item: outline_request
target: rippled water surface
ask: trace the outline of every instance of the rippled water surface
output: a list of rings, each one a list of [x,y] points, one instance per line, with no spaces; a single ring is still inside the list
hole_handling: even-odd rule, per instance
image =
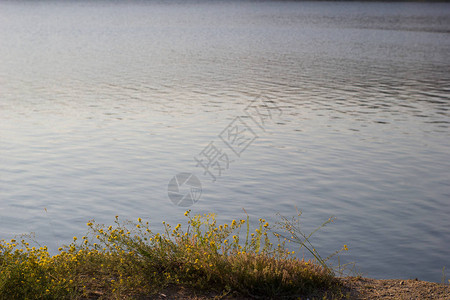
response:
[[[0,6],[0,238],[10,238],[20,233],[36,232],[37,239],[53,248],[84,232],[88,219],[110,224],[117,213],[124,219],[149,218],[158,229],[160,221],[180,222],[185,208],[174,205],[167,196],[168,181],[179,172],[191,172],[199,178],[203,187],[201,199],[192,208],[194,213],[216,212],[220,221],[243,217],[242,207],[253,217],[275,221],[275,212],[291,216],[297,207],[302,210],[305,229],[312,229],[333,214],[338,220],[318,235],[315,242],[325,256],[347,244],[351,250],[342,257],[343,262],[355,261],[364,275],[379,278],[416,278],[440,282],[443,266],[449,268],[450,230],[450,5],[413,3],[243,2],[160,3],[156,2],[18,2],[1,1]],[[222,140],[235,117],[252,129],[253,139],[237,156]],[[228,165],[221,161],[223,169],[214,182],[196,161],[211,143],[228,156]],[[244,110],[257,96],[271,106],[270,116],[261,127]]]

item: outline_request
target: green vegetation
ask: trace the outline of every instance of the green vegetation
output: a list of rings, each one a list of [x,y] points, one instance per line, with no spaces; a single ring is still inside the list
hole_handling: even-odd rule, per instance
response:
[[[0,241],[0,299],[132,299],[154,295],[168,287],[182,287],[194,293],[211,292],[215,295],[235,295],[262,298],[289,298],[308,297],[340,298],[339,284],[332,270],[320,256],[308,240],[310,236],[302,233],[296,223],[284,217],[273,229],[264,219],[260,219],[254,230],[250,230],[249,218],[221,225],[217,225],[214,214],[192,216],[186,211],[187,225],[184,230],[181,224],[174,226],[164,223],[165,232],[156,234],[151,231],[148,223],[140,219],[136,222],[121,222],[117,216],[113,226],[106,227],[93,221],[87,223],[89,230],[87,235],[80,238],[74,237],[72,244],[61,247],[57,255],[50,255],[46,247],[32,247],[27,239],[6,241]],[[297,242],[312,253],[316,259],[306,261],[295,257],[293,252],[288,251],[285,242]]]

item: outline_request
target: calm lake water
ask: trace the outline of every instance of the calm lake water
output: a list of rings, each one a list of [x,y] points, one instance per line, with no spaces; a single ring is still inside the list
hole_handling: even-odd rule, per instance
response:
[[[146,218],[159,230],[162,219],[174,223],[182,221],[185,208],[174,205],[168,197],[168,183],[174,175],[183,172],[194,173],[202,183],[201,199],[191,207],[194,213],[216,212],[221,222],[244,217],[243,207],[256,220],[262,216],[273,223],[277,212],[292,217],[296,207],[303,211],[304,230],[311,230],[334,214],[338,220],[318,234],[314,241],[318,250],[325,256],[347,244],[350,250],[341,257],[343,263],[354,261],[363,275],[378,278],[417,278],[440,282],[443,267],[450,268],[450,4],[434,3],[236,2],[225,1],[170,3],[150,2],[0,1],[0,238],[9,239],[18,234],[35,232],[38,240],[53,249],[86,231],[86,222],[91,219],[111,224],[116,214],[125,219]],[[270,108],[271,115],[262,126],[248,116],[246,108],[256,97]],[[195,161],[209,151],[220,149],[221,173],[210,169],[216,181]],[[236,154],[225,142],[236,124],[247,129]]]

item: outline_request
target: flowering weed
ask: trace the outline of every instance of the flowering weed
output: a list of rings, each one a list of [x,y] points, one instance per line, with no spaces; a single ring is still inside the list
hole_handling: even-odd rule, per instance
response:
[[[0,241],[0,299],[89,299],[93,298],[114,299],[136,298],[154,294],[168,286],[182,286],[196,291],[207,290],[222,294],[233,293],[248,297],[293,298],[313,294],[319,290],[328,290],[336,286],[337,282],[333,274],[320,256],[316,257],[318,262],[299,259],[287,250],[283,234],[272,231],[271,225],[261,218],[253,230],[249,223],[249,219],[233,220],[228,224],[217,224],[214,214],[198,215],[192,216],[188,210],[185,214],[187,225],[178,224],[174,226],[164,222],[164,233],[153,233],[148,223],[139,218],[136,222],[121,222],[117,216],[113,225],[107,226],[90,221],[86,225],[90,228],[84,237],[74,237],[72,243],[61,247],[58,254],[51,256],[46,247],[33,247],[25,240]],[[292,235],[291,227],[286,227],[286,233]]]

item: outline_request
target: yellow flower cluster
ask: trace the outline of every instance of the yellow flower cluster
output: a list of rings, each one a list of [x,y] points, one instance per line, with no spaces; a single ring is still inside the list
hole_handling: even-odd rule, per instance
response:
[[[107,226],[90,221],[86,223],[90,231],[79,239],[76,235],[71,244],[60,247],[56,255],[50,255],[47,247],[34,247],[24,240],[18,243],[15,239],[8,241],[0,241],[0,298],[2,298],[2,286],[6,286],[4,282],[11,282],[26,289],[24,298],[44,298],[50,294],[58,298],[89,298],[90,290],[100,288],[106,291],[105,297],[118,299],[146,288],[154,289],[147,284],[154,281],[162,286],[172,283],[191,282],[193,277],[215,278],[231,276],[242,269],[246,269],[245,274],[259,279],[269,276],[277,276],[283,280],[283,284],[292,285],[295,280],[295,274],[305,274],[312,278],[324,270],[294,257],[296,251],[289,251],[282,240],[283,236],[278,233],[273,234],[277,242],[274,247],[269,238],[270,224],[264,219],[259,219],[255,229],[251,233],[249,219],[233,220],[228,224],[217,224],[215,214],[191,215],[189,210],[183,214],[188,219],[186,231],[180,223],[173,227],[168,222],[163,222],[164,232],[154,234],[148,224],[138,217],[137,222],[120,222],[117,215],[113,225]],[[343,250],[349,250],[345,244]],[[290,269],[291,274],[284,271]]]

